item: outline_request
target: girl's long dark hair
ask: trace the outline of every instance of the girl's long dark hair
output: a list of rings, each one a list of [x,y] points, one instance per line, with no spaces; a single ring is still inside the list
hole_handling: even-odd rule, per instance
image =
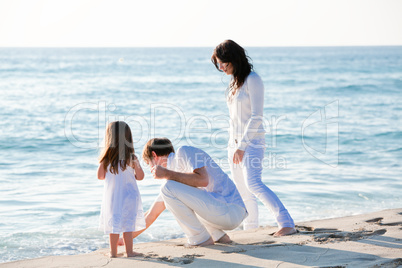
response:
[[[233,79],[230,84],[230,90],[234,90],[233,93],[234,93],[244,84],[245,80],[250,73],[253,69],[253,65],[248,61],[251,60],[249,56],[247,56],[246,51],[239,45],[235,42],[231,40],[225,40],[214,49],[213,54],[211,58],[212,63],[214,64],[218,71],[220,71],[218,63],[218,59],[223,63],[231,63],[233,67]]]
[[[117,174],[119,169],[118,168],[119,162],[123,171],[125,170],[127,165],[129,165],[134,153],[133,140],[131,131],[129,126],[125,122],[121,121],[116,121],[109,124],[106,129],[105,143],[105,147],[100,156],[99,162],[104,164],[105,171],[110,164],[109,171],[114,174]]]

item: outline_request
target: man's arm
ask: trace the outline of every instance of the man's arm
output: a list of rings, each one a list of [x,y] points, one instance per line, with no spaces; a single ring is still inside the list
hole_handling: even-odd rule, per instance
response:
[[[197,187],[206,187],[209,182],[209,177],[205,166],[200,168],[195,169],[192,173],[186,173],[176,172],[157,165],[152,168],[151,171],[155,179],[164,179],[173,180],[190,186]]]
[[[138,236],[152,225],[153,223],[165,209],[166,208],[164,202],[162,201],[155,201],[151,207],[144,215],[145,216],[146,228],[142,230],[134,232],[133,233],[133,238],[135,238]]]

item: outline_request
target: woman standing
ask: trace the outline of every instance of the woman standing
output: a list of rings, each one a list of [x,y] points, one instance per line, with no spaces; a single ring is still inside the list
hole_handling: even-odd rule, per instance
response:
[[[228,148],[229,161],[232,175],[248,211],[249,215],[245,220],[243,224],[245,229],[258,228],[258,206],[256,198],[257,196],[262,202],[274,215],[279,228],[274,236],[280,236],[292,234],[296,232],[293,220],[284,206],[276,195],[261,181],[262,165],[265,148],[265,131],[262,124],[263,114],[264,92],[264,87],[261,79],[257,73],[253,72],[253,67],[250,63],[244,49],[232,40],[226,40],[215,48],[211,59],[216,68],[228,75],[231,75],[231,80],[229,86],[226,91],[227,104],[229,108],[230,116],[230,136]]]

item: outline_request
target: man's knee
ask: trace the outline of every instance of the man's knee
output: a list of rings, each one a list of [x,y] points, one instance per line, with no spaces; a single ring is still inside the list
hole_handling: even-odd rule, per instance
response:
[[[175,196],[175,190],[177,187],[178,182],[170,180],[167,180],[165,184],[162,186],[161,191],[163,197],[170,197]]]

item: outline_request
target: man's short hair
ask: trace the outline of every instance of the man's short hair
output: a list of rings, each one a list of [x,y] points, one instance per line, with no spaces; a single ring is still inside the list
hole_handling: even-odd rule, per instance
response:
[[[174,153],[175,152],[172,144],[170,140],[166,138],[152,138],[154,139],[149,140],[144,147],[142,154],[142,156],[143,160],[147,163],[151,160],[153,159],[152,154],[154,151],[157,156],[166,156],[173,152]]]

